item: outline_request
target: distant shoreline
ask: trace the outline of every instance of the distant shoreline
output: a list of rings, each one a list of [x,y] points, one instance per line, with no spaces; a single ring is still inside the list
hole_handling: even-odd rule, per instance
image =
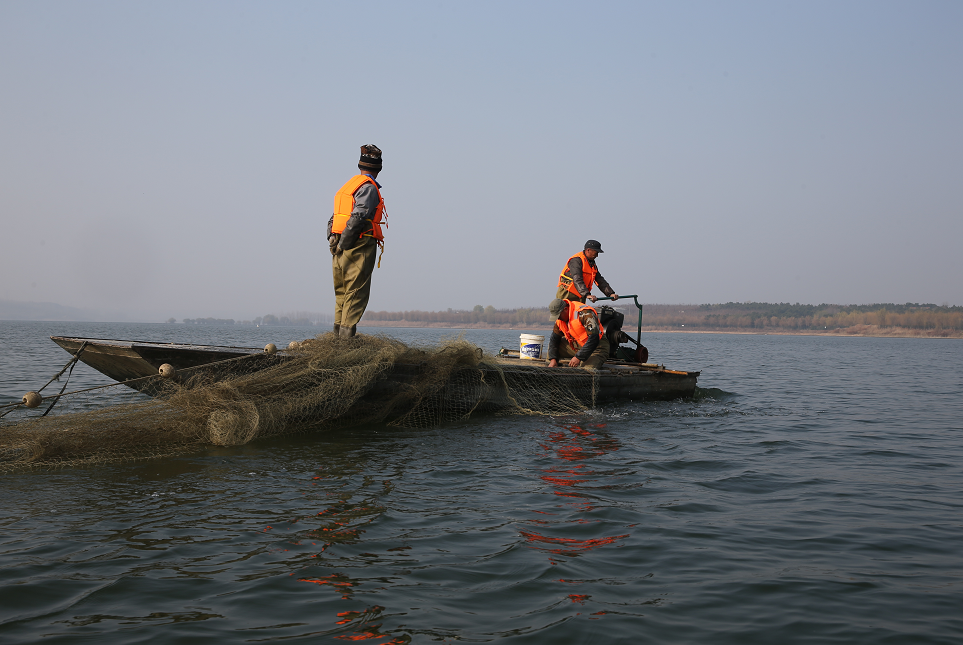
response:
[[[874,325],[856,325],[856,326],[823,331],[811,330],[781,330],[769,329],[757,330],[745,328],[739,329],[685,329],[652,327],[642,326],[642,332],[697,334],[771,335],[816,336],[898,338],[957,339],[963,338],[963,332],[955,330],[921,330],[896,327],[880,328]],[[362,320],[358,327],[413,328],[436,329],[464,329],[537,330],[551,331],[550,327],[538,324],[524,325],[479,323],[463,324],[439,323],[429,323],[414,321],[370,321]],[[627,333],[636,332],[636,327],[632,325],[623,325],[623,330]]]

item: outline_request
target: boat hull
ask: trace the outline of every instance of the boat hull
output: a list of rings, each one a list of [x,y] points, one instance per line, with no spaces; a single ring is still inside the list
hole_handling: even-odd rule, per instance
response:
[[[659,365],[618,362],[604,365],[603,369],[590,373],[580,368],[559,367],[549,368],[546,361],[521,359],[506,352],[494,361],[466,368],[478,373],[478,387],[484,391],[472,393],[471,398],[481,401],[480,408],[497,409],[516,404],[509,394],[513,389],[537,387],[539,382],[562,386],[587,406],[620,401],[669,400],[694,396],[699,373],[668,370]],[[235,359],[248,357],[267,366],[286,359],[284,350],[272,357],[256,348],[52,336],[52,340],[74,356],[81,350],[79,360],[112,379],[151,395],[158,380],[145,378],[156,375],[161,365],[170,364],[178,371],[205,372],[210,375],[229,374]],[[396,365],[371,390],[372,396],[391,392],[407,380],[418,376],[419,365]],[[244,371],[251,371],[249,362]]]

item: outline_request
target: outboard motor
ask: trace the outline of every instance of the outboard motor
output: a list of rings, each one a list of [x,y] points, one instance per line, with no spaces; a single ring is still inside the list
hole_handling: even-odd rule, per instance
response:
[[[607,305],[596,306],[604,334],[609,343],[609,360],[622,360],[630,362],[645,363],[648,359],[648,350],[622,331],[622,326],[624,322],[624,314]],[[619,345],[626,342],[631,342],[637,346],[634,350]]]
[[[599,314],[599,321],[602,326],[604,334],[610,345],[609,358],[612,359],[616,358],[616,354],[621,341],[621,332],[624,321],[624,314],[607,305],[596,306]]]

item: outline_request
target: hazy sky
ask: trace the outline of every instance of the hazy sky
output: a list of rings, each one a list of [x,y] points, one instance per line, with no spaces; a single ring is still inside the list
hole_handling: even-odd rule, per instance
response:
[[[334,310],[329,254],[324,236],[334,193],[356,170],[360,144],[373,143],[384,149],[383,191],[389,215],[386,251],[374,280],[370,310],[543,306],[553,297],[559,269],[591,237],[603,242],[600,270],[616,289],[651,303],[700,303],[753,300],[816,303],[930,302],[963,305],[960,250],[963,232],[963,11],[962,2],[365,2],[35,2],[4,0],[0,10],[0,298],[112,310],[140,320],[210,316],[243,319],[274,312]]]

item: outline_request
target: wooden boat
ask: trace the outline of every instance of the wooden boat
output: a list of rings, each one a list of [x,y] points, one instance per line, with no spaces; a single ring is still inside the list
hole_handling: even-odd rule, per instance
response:
[[[260,356],[268,365],[271,357],[262,349],[239,347],[172,343],[51,336],[52,341],[74,356],[80,351],[79,360],[112,379],[119,382],[136,381],[129,386],[142,391],[144,378],[158,374],[161,365],[169,364],[179,371],[248,356]]]
[[[631,358],[636,360],[609,360],[588,379],[586,369],[559,367],[549,368],[547,360],[520,356],[518,351],[502,349],[496,359],[468,368],[480,373],[476,390],[467,396],[483,403],[479,407],[490,409],[517,405],[510,392],[558,386],[575,396],[586,406],[617,401],[668,400],[693,397],[700,373],[665,369],[664,365],[646,362],[648,353],[641,343],[642,306],[635,294],[622,296],[622,300],[632,299],[638,311],[637,335],[635,339],[622,332],[623,314],[605,306],[596,307],[600,312],[606,308],[610,314],[600,314],[604,332],[613,348],[612,357]],[[230,372],[233,360],[244,357],[266,366],[285,360],[285,351],[269,354],[258,348],[79,338],[53,336],[52,340],[85,363],[113,379],[149,394],[158,380],[145,378],[155,376],[162,365],[169,364],[177,371],[200,369]],[[397,364],[372,387],[371,396],[388,395],[431,367],[427,365]],[[618,346],[622,342],[631,342],[635,349]],[[244,371],[251,372],[252,364],[246,363]],[[612,300],[601,296],[598,301]]]
[[[691,372],[666,369],[664,365],[652,363],[638,363],[618,360],[606,362],[597,372],[594,400],[590,402],[587,396],[581,397],[585,403],[607,403],[617,401],[669,400],[693,397],[700,372]],[[549,369],[547,359],[521,359],[517,351],[503,349],[498,358],[499,364],[507,375],[535,372],[552,375],[561,380],[567,378],[584,377],[585,370],[581,368],[557,367]]]
[[[548,368],[547,360],[522,358],[517,351],[503,349],[492,361],[470,368],[481,371],[488,383],[502,381],[510,388],[516,384],[529,387],[540,379],[548,379],[554,383],[566,385],[588,406],[616,401],[668,400],[693,396],[700,373],[665,369],[664,365],[623,361],[609,361],[588,380],[585,369],[564,367]],[[273,356],[258,348],[51,336],[52,340],[72,355],[79,355],[79,360],[114,380],[151,395],[151,385],[158,380],[145,378],[156,375],[163,364],[172,365],[176,371],[206,369],[215,373],[220,370],[229,372],[234,359],[247,357],[266,366],[285,360],[286,352],[282,350]],[[419,365],[396,365],[383,378],[378,391],[384,392],[393,383],[400,383],[418,373]],[[505,404],[504,394],[495,387],[485,394],[485,409],[496,409]],[[251,371],[248,363],[244,371]]]

